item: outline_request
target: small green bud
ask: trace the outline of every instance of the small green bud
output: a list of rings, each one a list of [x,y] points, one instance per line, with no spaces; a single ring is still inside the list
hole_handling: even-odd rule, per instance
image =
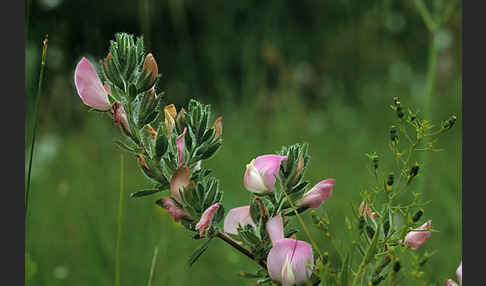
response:
[[[390,138],[392,142],[395,142],[398,138],[396,126],[392,125],[390,129]]]
[[[403,118],[404,114],[402,109],[398,101],[397,110],[397,115],[400,119]]]
[[[419,165],[415,165],[411,168],[409,176],[410,175],[411,177],[415,177],[418,173],[419,169]]]
[[[417,222],[422,216],[424,212],[423,211],[422,209],[419,209],[415,214],[413,217],[413,222]]]
[[[442,127],[445,129],[449,129],[453,127],[457,119],[458,118],[454,115],[451,116],[451,117],[442,123]]]
[[[393,267],[393,271],[397,273],[398,272],[400,271],[401,267],[400,261],[398,260],[394,263]]]
[[[388,192],[392,190],[392,186],[394,182],[394,174],[392,173],[391,172],[388,176],[385,188]]]

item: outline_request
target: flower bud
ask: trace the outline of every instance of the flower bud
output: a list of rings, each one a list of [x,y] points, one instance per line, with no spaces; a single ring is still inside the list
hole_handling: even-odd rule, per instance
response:
[[[389,191],[388,192],[392,190],[392,186],[394,182],[394,174],[392,173],[391,172],[388,176],[385,189],[387,190],[385,191]]]
[[[267,265],[269,274],[272,280],[280,282],[283,286],[298,285],[305,285],[307,281],[310,277],[314,266],[314,262],[312,250],[312,246],[307,242],[286,238],[277,241],[270,251],[267,258]]]
[[[417,229],[415,230],[422,230],[420,231],[412,231],[407,234],[405,238],[405,244],[409,246],[410,248],[415,250],[416,249],[420,248],[427,240],[430,237],[431,233],[430,231],[422,231],[427,229],[428,226],[431,230],[432,228],[432,222],[430,219],[429,221],[425,223]]]
[[[143,67],[143,71],[148,75],[146,76],[150,76],[150,80],[147,85],[148,87],[152,86],[157,78],[158,74],[158,67],[156,62],[152,54],[150,53],[146,56]]]
[[[185,108],[184,110],[183,106],[177,115],[176,117],[176,121],[177,127],[180,129],[178,130],[182,130],[182,121],[184,120],[185,116]]]
[[[122,124],[121,125],[123,129],[127,134],[131,134],[130,128],[126,114],[122,104],[118,101],[116,101],[113,105],[114,124],[118,125]]]
[[[184,218],[188,220],[193,220],[193,219],[185,210],[181,208],[170,198],[167,197],[162,199],[161,203],[162,205],[168,212],[173,218],[175,222],[179,222],[181,218]]]
[[[218,117],[214,123],[213,127],[215,130],[215,135],[213,141],[213,142],[220,138],[222,135],[223,129],[222,120],[222,116]]]
[[[173,103],[164,107],[165,123],[167,131],[167,135],[169,139],[171,135],[173,130],[175,127],[175,123],[174,119],[177,115],[176,109]]]
[[[176,138],[176,142],[178,158],[178,168],[180,168],[185,162],[185,148],[186,150],[185,141],[185,136],[187,129],[185,127],[183,133]]]
[[[303,195],[302,199],[296,202],[296,206],[300,207],[302,206],[306,206],[311,208],[315,208],[319,207],[322,203],[328,199],[332,192],[335,181],[335,179],[327,179],[322,181],[317,184],[310,190]]]
[[[157,133],[157,131],[156,130],[152,128],[150,124],[147,124],[145,128],[146,132],[153,138],[151,139],[156,139]]]
[[[102,111],[106,111],[112,107],[108,98],[108,93],[101,82],[94,68],[90,62],[84,57],[83,57],[77,65],[75,71],[75,83],[78,94],[83,102],[85,104],[93,108]]]
[[[258,157],[253,160],[248,164],[246,171],[244,175],[244,185],[246,189],[252,192],[260,194],[269,193],[273,192],[274,187],[276,180],[276,178],[279,174],[280,166],[281,162],[287,159],[287,156],[273,155],[263,155]]]
[[[252,227],[256,227],[256,225],[251,218],[250,211],[250,206],[241,206],[243,207],[232,208],[227,214],[224,221],[224,232],[237,235],[238,234],[237,230],[239,226],[243,227],[246,225],[251,225]]]
[[[219,207],[219,203],[215,203],[205,210],[202,215],[200,221],[196,224],[195,229],[200,231],[200,237],[204,237],[204,234],[208,227],[210,226],[215,214]]]
[[[190,171],[188,166],[184,166],[180,168],[172,175],[172,177],[170,183],[170,188],[171,196],[178,202],[182,204],[182,199],[179,192],[185,192],[187,187],[190,187],[191,183],[190,178]]]

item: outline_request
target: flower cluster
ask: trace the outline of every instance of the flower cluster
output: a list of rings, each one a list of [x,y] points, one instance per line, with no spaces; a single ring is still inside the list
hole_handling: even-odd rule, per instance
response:
[[[363,285],[358,281],[369,281],[368,285],[377,285],[384,281],[390,285],[396,281],[406,255],[414,257],[410,273],[420,278],[420,269],[430,256],[427,251],[421,258],[414,253],[430,238],[433,231],[431,220],[420,222],[424,213],[423,209],[414,210],[424,205],[419,199],[419,194],[413,194],[413,201],[406,205],[396,203],[396,199],[407,194],[406,189],[412,187],[416,177],[420,175],[420,164],[411,162],[415,149],[434,151],[437,135],[452,128],[456,119],[455,115],[442,123],[440,130],[433,132],[428,121],[419,119],[411,110],[405,110],[397,97],[392,106],[399,121],[390,128],[390,147],[396,160],[397,169],[380,178],[380,157],[376,153],[368,154],[372,172],[379,185],[362,192],[363,201],[356,207],[354,224],[346,216],[346,224],[353,240],[352,250],[346,252],[360,254],[359,264],[352,264],[352,254],[340,257],[338,262],[331,261],[327,252],[321,253],[307,231],[306,236],[312,243],[296,239],[297,230],[291,229],[288,222],[296,217],[304,228],[300,215],[311,209],[313,224],[325,237],[332,240],[327,216],[319,217],[314,211],[330,198],[336,181],[332,178],[324,178],[313,185],[303,177],[310,159],[307,144],[296,144],[282,148],[279,152],[258,156],[248,163],[243,174],[242,186],[252,195],[249,204],[230,209],[226,214],[222,201],[223,192],[218,181],[205,166],[204,161],[216,154],[222,144],[222,117],[211,120],[211,107],[192,99],[185,110],[184,106],[177,111],[175,104],[162,104],[163,93],[157,93],[156,88],[159,79],[158,66],[153,55],[144,51],[142,37],[134,41],[133,36],[121,33],[111,42],[108,54],[99,64],[98,72],[85,56],[77,63],[74,80],[78,94],[84,104],[111,117],[115,125],[120,126],[126,141],[117,141],[116,145],[136,158],[141,171],[152,184],[150,188],[133,192],[130,197],[137,198],[168,192],[154,202],[166,210],[176,223],[180,223],[193,234],[193,238],[206,241],[190,256],[189,265],[194,264],[214,238],[220,238],[263,268],[256,274],[246,275],[251,278],[259,278],[259,285],[273,281],[285,286],[325,283],[331,285]],[[408,153],[403,151],[400,140],[403,136],[409,142]],[[462,262],[457,271],[459,282],[462,286]],[[407,132],[407,128],[413,128],[416,132],[414,140]],[[395,217],[402,215],[406,223],[397,223]],[[458,285],[450,278],[445,285]],[[223,227],[217,225],[224,220]],[[357,271],[352,270],[357,265]]]

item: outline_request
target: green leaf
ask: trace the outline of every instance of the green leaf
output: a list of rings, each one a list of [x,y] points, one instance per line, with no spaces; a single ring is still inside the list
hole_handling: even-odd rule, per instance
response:
[[[151,195],[153,194],[162,191],[159,189],[149,189],[147,190],[143,190],[134,192],[130,194],[130,197],[133,198],[137,198],[146,196]]]
[[[123,151],[125,151],[131,153],[137,153],[137,149],[136,151],[134,147],[131,147],[124,143],[118,140],[114,141],[115,145]]]
[[[190,268],[200,257],[207,249],[209,245],[209,244],[212,240],[212,238],[210,238],[194,251],[192,255],[190,256],[188,262]]]

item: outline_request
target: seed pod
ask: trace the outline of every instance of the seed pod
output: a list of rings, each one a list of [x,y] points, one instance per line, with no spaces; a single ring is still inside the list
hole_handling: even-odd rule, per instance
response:
[[[392,125],[390,129],[390,138],[392,142],[395,142],[398,138],[396,126]]]
[[[365,220],[363,216],[361,216],[359,220],[359,229],[362,230],[364,226],[365,222]]]

